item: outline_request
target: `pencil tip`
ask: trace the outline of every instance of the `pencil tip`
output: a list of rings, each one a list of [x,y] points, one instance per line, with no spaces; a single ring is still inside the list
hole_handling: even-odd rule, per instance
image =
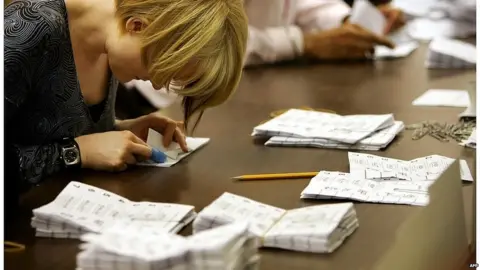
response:
[[[240,176],[236,176],[231,178],[233,180],[238,180],[242,178]]]

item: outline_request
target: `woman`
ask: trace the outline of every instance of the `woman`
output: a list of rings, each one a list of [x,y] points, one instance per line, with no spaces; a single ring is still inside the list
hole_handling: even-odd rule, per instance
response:
[[[5,107],[6,144],[14,154],[6,158],[19,160],[15,175],[19,181],[9,186],[17,186],[19,190],[41,181],[44,177],[63,169],[87,168],[96,170],[121,171],[140,160],[152,158],[152,150],[145,142],[149,127],[155,129],[163,134],[166,147],[173,140],[177,141],[183,150],[187,149],[182,131],[175,121],[155,114],[124,121],[115,120],[114,105],[118,81],[124,83],[134,79],[149,80],[158,88],[168,87],[183,97],[184,123],[187,128],[192,115],[197,114],[201,115],[205,109],[222,104],[233,92],[240,79],[248,33],[242,0],[19,0],[11,3],[5,10]]]

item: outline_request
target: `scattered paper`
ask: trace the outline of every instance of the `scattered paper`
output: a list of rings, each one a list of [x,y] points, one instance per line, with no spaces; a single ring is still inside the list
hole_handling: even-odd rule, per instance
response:
[[[384,179],[390,179],[416,181],[436,180],[455,160],[454,159],[438,155],[432,155],[407,161],[383,157],[368,154],[348,152],[348,155],[350,167],[350,173],[354,179]]]
[[[404,123],[400,121],[395,121],[395,123],[391,126],[380,130],[363,139],[355,144],[348,144],[326,139],[322,139],[293,137],[273,136],[264,144],[267,146],[278,146],[301,147],[310,147],[327,148],[357,150],[378,151],[388,146],[393,140],[404,128]]]
[[[165,148],[162,143],[163,137],[161,134],[151,129],[150,128],[148,135],[147,144],[163,152],[167,157],[167,161],[163,163],[156,163],[152,161],[148,161],[137,163],[137,165],[144,166],[167,167],[171,167],[190,154],[208,143],[211,140],[208,138],[197,138],[187,137],[186,142],[190,152],[185,153],[180,147],[177,143],[173,142],[168,148]]]
[[[92,186],[77,182],[71,181],[65,188],[52,202],[39,208],[33,210],[32,227],[36,229],[36,236],[41,237],[68,238],[78,238],[83,234],[88,232],[99,233],[113,226],[117,223],[128,224],[137,228],[154,228],[168,232],[177,232],[196,217],[193,206],[177,204],[146,202],[134,202],[115,194]]]
[[[377,203],[394,204],[399,204],[423,206],[427,205],[429,201],[428,188],[434,181],[426,181],[414,182],[397,180],[381,181],[370,180],[347,173],[322,171],[311,180],[309,184],[301,193],[301,199],[348,199],[356,201]]]
[[[384,16],[373,4],[366,0],[355,0],[352,7],[351,14],[349,20],[351,23],[356,24],[370,31],[375,34],[379,35],[383,35],[386,27],[386,20]]]
[[[359,225],[353,203],[347,203],[313,206],[291,210],[285,210],[254,201],[250,199],[226,192],[199,213],[193,224],[193,230],[195,234],[199,232],[227,224],[243,221],[250,223],[252,234],[263,239],[262,246],[276,248],[306,252],[325,253],[330,253],[340,246],[347,237],[352,234]]]
[[[468,107],[470,103],[469,95],[466,90],[459,90],[437,89],[430,89],[423,94],[412,102],[412,105],[419,106],[437,106],[460,107]]]
[[[406,26],[408,29],[409,35],[413,38],[419,40],[427,41],[438,38],[465,38],[475,34],[476,32],[475,25],[460,21],[454,21],[450,19],[438,19],[422,18],[418,18],[408,23]]]
[[[391,4],[393,6],[400,9],[406,14],[412,17],[421,17],[426,16],[428,15],[430,10],[435,4],[438,0],[393,0]]]
[[[461,179],[465,181],[474,181],[474,180],[468,165],[466,161],[467,160],[459,160],[460,170]]]
[[[471,68],[472,69],[476,68],[476,47],[468,43],[456,40],[451,40],[443,38],[441,39],[436,39],[431,42],[429,46],[426,63],[424,64],[429,68],[463,69]]]

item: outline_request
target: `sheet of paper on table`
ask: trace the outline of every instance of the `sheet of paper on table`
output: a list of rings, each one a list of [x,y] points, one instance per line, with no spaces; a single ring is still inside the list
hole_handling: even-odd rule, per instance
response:
[[[92,264],[97,267],[101,265],[103,269],[133,269],[131,265],[135,265],[135,269],[163,269],[167,270],[180,269],[209,269],[213,270],[236,269],[257,269],[259,261],[258,248],[258,240],[249,233],[249,227],[247,223],[239,222],[206,231],[189,237],[185,237],[154,230],[140,232],[131,227],[117,226],[111,228],[100,234],[87,234],[82,237],[81,251],[77,257],[77,268],[82,269],[91,269]]]
[[[251,233],[258,237],[263,238],[262,246],[297,251],[319,253],[330,253],[339,247],[348,236],[352,234],[359,225],[353,203],[347,203],[324,205],[319,205],[289,210],[278,208],[243,197],[226,192],[218,198],[199,213],[193,224],[194,235],[199,232],[231,223],[242,221],[248,222],[251,227]]]
[[[356,24],[368,30],[377,35],[383,35],[386,27],[386,20],[384,16],[373,4],[366,0],[355,0],[353,4],[349,20],[350,23]]]
[[[403,58],[408,56],[416,50],[419,46],[418,42],[414,41],[399,44],[393,49],[383,46],[376,46],[375,49],[375,59],[386,59]]]
[[[433,40],[430,44],[428,50],[427,57],[425,64],[428,68],[451,69],[474,69],[476,66],[476,46],[470,44],[462,41],[443,38],[438,38]]]
[[[468,107],[470,103],[469,95],[466,90],[460,90],[438,89],[430,89],[423,94],[412,102],[412,105],[419,106],[437,106],[460,107]]]
[[[459,160],[460,171],[460,175],[462,180],[467,181],[473,182],[474,180],[468,165],[466,161],[467,160]]]
[[[32,227],[36,229],[36,236],[41,237],[68,238],[78,238],[83,234],[88,232],[99,233],[118,223],[144,229],[153,228],[167,232],[176,233],[195,218],[196,214],[192,205],[146,202],[134,202],[115,194],[99,188],[78,182],[71,181],[54,200],[48,204],[33,210]]]
[[[148,161],[137,163],[137,165],[142,166],[168,167],[170,167],[174,165],[184,158],[189,155],[193,152],[207,144],[210,140],[210,138],[199,138],[187,137],[186,140],[187,146],[190,152],[184,153],[180,147],[177,143],[173,142],[171,144],[168,148],[165,148],[162,143],[164,137],[159,133],[151,129],[150,128],[148,135],[147,144],[163,152],[167,157],[167,161],[164,163],[156,163],[152,161]]]

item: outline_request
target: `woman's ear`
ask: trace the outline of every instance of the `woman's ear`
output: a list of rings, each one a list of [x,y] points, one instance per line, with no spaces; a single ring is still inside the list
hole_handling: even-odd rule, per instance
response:
[[[129,18],[126,23],[126,31],[130,33],[138,33],[142,31],[146,26],[146,24],[141,20],[137,18],[132,18]]]

